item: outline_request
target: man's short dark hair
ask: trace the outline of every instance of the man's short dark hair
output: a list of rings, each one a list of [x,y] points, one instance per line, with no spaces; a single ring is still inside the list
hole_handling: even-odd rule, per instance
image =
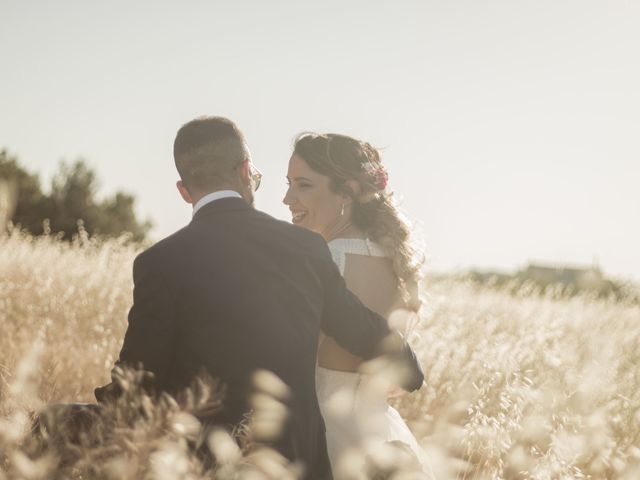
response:
[[[188,122],[179,129],[174,142],[174,158],[176,167],[183,182],[187,188],[196,188],[202,191],[210,190],[233,178],[233,170],[243,161],[249,159],[249,153],[242,133],[231,120],[221,117],[201,117]]]

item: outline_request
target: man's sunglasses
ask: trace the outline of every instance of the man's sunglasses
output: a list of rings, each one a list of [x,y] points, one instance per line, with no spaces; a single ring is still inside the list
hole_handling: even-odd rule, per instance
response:
[[[263,174],[256,168],[250,160],[249,163],[249,169],[252,181],[253,181],[254,185],[254,191],[257,191],[260,185]]]
[[[263,174],[253,164],[250,160],[245,160],[237,164],[236,168],[246,161],[249,167],[249,173],[252,181],[254,185],[254,191],[257,191],[261,183],[261,178],[262,180]]]

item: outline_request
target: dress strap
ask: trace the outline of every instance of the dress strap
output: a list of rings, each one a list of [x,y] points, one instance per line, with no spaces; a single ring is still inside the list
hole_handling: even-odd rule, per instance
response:
[[[347,254],[361,255],[365,256],[384,257],[388,256],[381,246],[374,242],[368,239],[358,238],[338,238],[327,243],[333,259],[340,271],[341,275],[344,275]]]

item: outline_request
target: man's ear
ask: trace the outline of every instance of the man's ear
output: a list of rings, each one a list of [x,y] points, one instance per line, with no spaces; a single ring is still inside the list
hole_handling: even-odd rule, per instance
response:
[[[176,182],[176,185],[180,194],[186,203],[193,204],[193,201],[191,195],[181,179]]]
[[[251,187],[251,173],[249,164],[249,160],[244,160],[240,165],[238,169],[241,182],[243,186]]]

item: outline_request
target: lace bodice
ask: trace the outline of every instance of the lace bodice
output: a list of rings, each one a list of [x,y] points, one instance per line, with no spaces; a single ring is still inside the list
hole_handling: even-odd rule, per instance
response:
[[[380,245],[368,239],[356,238],[337,238],[327,243],[330,250],[333,260],[339,268],[340,273],[344,276],[346,260],[346,255],[350,254],[379,257],[388,257]]]

